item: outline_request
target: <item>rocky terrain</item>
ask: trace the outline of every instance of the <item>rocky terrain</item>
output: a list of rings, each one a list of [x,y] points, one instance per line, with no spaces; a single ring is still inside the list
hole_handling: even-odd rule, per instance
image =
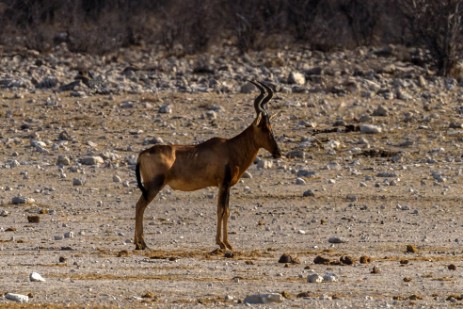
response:
[[[266,51],[240,55],[232,49],[220,53],[183,57],[140,50],[119,50],[105,57],[71,54],[62,46],[45,55],[26,50],[3,52],[0,69],[0,263],[3,272],[0,281],[0,307],[32,305],[46,307],[211,307],[263,303],[268,307],[371,308],[404,307],[458,307],[463,305],[461,193],[462,189],[463,101],[460,81],[435,76],[424,51],[393,46],[324,53],[301,50]],[[233,137],[250,124],[254,117],[252,102],[258,91],[245,80],[255,78],[272,84],[277,92],[268,107],[271,113],[279,112],[272,124],[285,158],[274,160],[263,150],[247,175],[231,190],[230,240],[236,251],[220,252],[214,244],[216,187],[188,193],[164,189],[145,212],[145,235],[150,251],[133,251],[134,205],[140,195],[133,172],[138,151],[157,143],[198,143],[214,136]]]

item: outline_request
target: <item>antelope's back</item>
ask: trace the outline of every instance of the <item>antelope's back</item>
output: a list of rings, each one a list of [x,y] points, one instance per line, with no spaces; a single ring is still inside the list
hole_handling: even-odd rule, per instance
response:
[[[169,172],[168,179],[169,186],[176,190],[191,191],[212,186],[217,186],[221,183],[224,176],[227,154],[225,144],[226,139],[218,138],[213,138],[198,145],[177,145],[175,149],[175,158],[174,163]]]

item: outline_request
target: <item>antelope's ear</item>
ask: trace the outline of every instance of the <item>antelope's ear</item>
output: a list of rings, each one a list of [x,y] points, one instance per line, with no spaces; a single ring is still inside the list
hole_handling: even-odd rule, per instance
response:
[[[259,126],[263,116],[262,112],[261,114],[260,112],[257,116],[257,117],[254,122],[254,125]]]
[[[281,111],[279,111],[273,114],[269,117],[269,120],[271,120],[278,115]]]

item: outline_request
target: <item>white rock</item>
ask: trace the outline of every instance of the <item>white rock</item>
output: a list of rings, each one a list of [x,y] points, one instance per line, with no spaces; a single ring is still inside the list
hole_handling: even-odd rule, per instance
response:
[[[406,211],[410,210],[410,207],[407,205],[403,205],[397,204],[396,209]]]
[[[297,179],[296,177],[296,184],[298,185],[302,185],[306,184],[306,181],[302,178],[298,177]]]
[[[326,148],[324,149],[329,149],[336,150],[340,148],[341,147],[341,143],[339,141],[335,140],[330,140],[329,142],[325,143],[324,147]]]
[[[253,177],[251,173],[247,171],[245,171],[242,176],[242,178],[252,178]]]
[[[46,281],[40,274],[36,272],[32,272],[29,277],[30,281],[33,282],[44,282]]]
[[[307,279],[307,282],[310,283],[322,283],[323,281],[323,277],[320,275],[316,273],[312,274],[310,274]]]
[[[31,204],[35,203],[35,200],[32,198],[24,197],[22,196],[12,197],[12,203],[15,204]]]
[[[31,146],[39,148],[44,148],[48,145],[44,142],[39,140],[31,140]]]
[[[268,294],[259,294],[251,295],[246,297],[243,302],[246,304],[262,304],[275,303],[279,303],[283,302],[283,297],[281,294],[277,293],[270,293]]]
[[[96,165],[104,163],[104,161],[102,157],[98,156],[87,156],[83,157],[79,160],[81,164],[86,165]]]
[[[9,300],[11,300],[20,303],[25,303],[29,302],[29,297],[25,295],[18,294],[12,293],[7,293],[6,295],[5,293],[5,298]]]
[[[288,79],[288,83],[291,84],[304,85],[306,81],[305,78],[304,74],[301,73],[296,71],[293,71],[289,74]]]
[[[70,165],[71,161],[70,160],[67,156],[63,155],[59,155],[57,161],[57,165]]]
[[[171,114],[172,112],[172,106],[169,104],[165,104],[161,106],[160,105],[159,112],[159,113],[164,114]]]
[[[258,158],[260,159],[257,159],[257,168],[260,169],[268,169],[272,168],[273,164],[273,162],[269,160],[262,159]]]
[[[323,280],[325,282],[337,282],[338,280],[338,276],[332,273],[326,273],[325,275],[324,273]]]
[[[117,183],[121,183],[122,181],[121,177],[117,175],[114,175],[113,178],[113,182]]]
[[[211,111],[207,111],[205,114],[207,118],[207,119],[212,120],[218,119],[217,118],[217,113],[215,111],[209,110]]]
[[[382,128],[378,126],[369,124],[363,124],[360,126],[360,130],[362,133],[373,134],[381,133],[382,132]]]

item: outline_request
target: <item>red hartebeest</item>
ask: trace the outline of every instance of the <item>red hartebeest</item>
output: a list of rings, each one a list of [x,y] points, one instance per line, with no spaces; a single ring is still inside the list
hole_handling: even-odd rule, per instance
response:
[[[136,167],[137,182],[142,194],[136,205],[135,232],[134,242],[137,249],[143,250],[147,247],[144,240],[143,227],[143,216],[145,209],[163,187],[169,185],[173,190],[192,191],[215,185],[219,189],[217,208],[217,224],[216,243],[223,249],[233,249],[228,240],[228,220],[230,215],[229,202],[230,188],[237,183],[242,175],[255,159],[260,148],[264,148],[272,154],[274,158],[281,158],[280,149],[275,139],[270,122],[270,117],[265,109],[265,104],[273,97],[273,92],[270,87],[260,82],[251,81],[260,91],[260,95],[253,101],[257,116],[251,125],[238,135],[230,139],[215,137],[197,145],[156,145],[143,151],[139,155]]]

